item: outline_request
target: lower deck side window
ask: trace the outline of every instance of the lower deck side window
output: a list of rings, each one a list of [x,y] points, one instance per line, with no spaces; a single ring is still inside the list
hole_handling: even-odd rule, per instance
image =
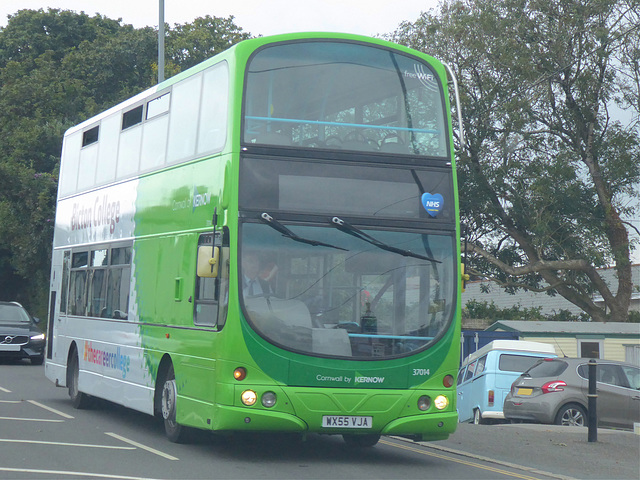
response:
[[[129,296],[131,276],[131,246],[106,248],[102,246],[97,249],[74,252],[65,252],[63,266],[63,282],[61,295],[60,312],[72,315],[119,319],[128,319]],[[71,262],[67,260],[71,253]],[[100,261],[94,261],[99,257]]]

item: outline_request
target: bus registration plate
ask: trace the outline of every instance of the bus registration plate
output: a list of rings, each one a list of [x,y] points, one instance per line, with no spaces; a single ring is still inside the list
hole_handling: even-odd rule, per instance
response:
[[[372,416],[323,416],[322,427],[325,428],[372,428]]]

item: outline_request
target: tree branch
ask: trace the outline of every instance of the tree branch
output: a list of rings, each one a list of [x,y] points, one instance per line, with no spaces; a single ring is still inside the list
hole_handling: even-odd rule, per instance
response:
[[[569,283],[559,278],[556,272],[560,270],[571,270],[585,273],[591,281],[606,303],[615,301],[614,297],[605,281],[601,278],[596,269],[583,259],[547,261],[540,260],[521,267],[514,267],[503,262],[482,248],[474,244],[466,243],[466,251],[478,254],[508,275],[517,277],[533,273],[539,273],[551,288],[557,290],[559,294],[572,303],[591,315],[604,316],[604,310],[593,302],[591,298],[574,290]],[[535,292],[534,288],[522,284],[521,287]]]
[[[635,230],[635,231],[640,237],[640,229],[639,229],[633,225],[629,222],[622,220],[620,220],[621,222],[622,223],[629,226],[630,227]]]
[[[514,267],[503,262],[485,250],[475,244],[467,243],[467,252],[476,253],[478,254],[507,274],[513,276],[523,276],[532,273],[538,273],[542,271],[549,271],[554,272],[558,270],[568,270],[581,271],[586,273],[590,269],[594,269],[584,259],[568,260],[562,260],[550,261],[540,260],[521,267]]]

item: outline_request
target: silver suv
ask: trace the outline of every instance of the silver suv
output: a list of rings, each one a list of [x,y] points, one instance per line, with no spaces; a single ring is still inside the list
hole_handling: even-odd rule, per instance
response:
[[[588,365],[590,358],[556,358],[541,360],[526,371],[514,382],[505,400],[503,411],[506,419],[514,421],[529,421],[550,424],[583,426],[587,424]],[[640,368],[630,364],[607,360],[597,360],[596,374],[597,404],[597,415],[599,425],[633,428],[634,422],[640,422]]]

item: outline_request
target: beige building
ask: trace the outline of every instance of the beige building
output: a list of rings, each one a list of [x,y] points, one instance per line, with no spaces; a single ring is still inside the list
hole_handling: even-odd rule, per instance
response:
[[[496,321],[485,331],[506,332],[513,332],[518,334],[520,340],[548,343],[555,346],[557,354],[561,356],[598,358],[628,362],[640,366],[640,323],[611,322],[605,323],[598,322],[514,321]]]

